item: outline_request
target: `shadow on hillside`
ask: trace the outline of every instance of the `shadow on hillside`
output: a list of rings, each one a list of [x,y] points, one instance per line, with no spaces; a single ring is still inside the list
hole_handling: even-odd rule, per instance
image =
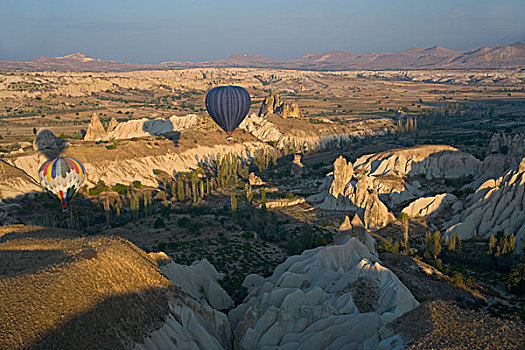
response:
[[[34,274],[47,268],[64,263],[70,263],[75,261],[74,257],[65,253],[61,250],[53,249],[29,249],[23,249],[23,245],[18,249],[5,249],[0,244],[0,276],[6,277],[22,276],[28,274]],[[15,248],[17,248],[15,243]]]
[[[60,239],[69,238],[77,238],[81,236],[78,232],[67,230],[55,228],[51,229],[47,227],[33,227],[27,230],[26,227],[21,225],[15,225],[8,227],[3,227],[0,231],[0,243],[16,240],[23,239],[38,239],[49,238],[51,239],[56,238]]]
[[[70,300],[70,306],[73,310],[65,308],[61,310],[52,310],[51,313],[62,313],[67,321],[63,324],[54,324],[55,328],[41,336],[31,328],[38,319],[32,320],[19,328],[20,332],[31,335],[23,338],[24,349],[119,349],[132,348],[133,342],[142,343],[149,334],[162,326],[168,312],[169,289],[154,288],[106,298],[92,309],[84,313],[69,315],[75,308],[74,302]],[[97,290],[84,290],[84,297],[98,297]],[[99,281],[99,283],[108,283],[112,281]],[[71,294],[68,298],[75,298]],[[32,305],[29,299],[27,304]],[[63,293],[67,297],[67,292]],[[27,311],[31,315],[31,310]]]
[[[153,136],[159,137],[163,137],[173,142],[176,148],[178,145],[181,133],[174,130],[174,126],[170,120],[162,120],[156,119],[158,120],[150,120],[143,123],[142,127],[143,131],[148,133]]]
[[[41,129],[37,134],[35,138],[35,142],[37,150],[44,154],[48,159],[52,159],[58,157],[65,149],[67,144],[65,139],[60,138],[56,137],[53,132],[47,129]]]

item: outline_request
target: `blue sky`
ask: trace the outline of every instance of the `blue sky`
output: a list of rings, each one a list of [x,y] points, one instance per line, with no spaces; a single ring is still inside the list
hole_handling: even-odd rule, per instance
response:
[[[0,0],[0,59],[19,60],[30,60],[40,56],[60,56],[80,52],[92,57],[123,62],[154,63],[171,60],[196,61],[225,58],[235,54],[251,54],[283,59],[297,58],[309,52],[346,51],[361,53],[397,51],[412,47],[430,47],[437,44],[454,50],[470,50],[485,45],[506,44],[525,39],[525,0],[519,0],[328,0],[267,0],[263,1],[239,0],[157,0],[146,1],[124,0],[105,1],[99,0],[82,1],[72,0]]]

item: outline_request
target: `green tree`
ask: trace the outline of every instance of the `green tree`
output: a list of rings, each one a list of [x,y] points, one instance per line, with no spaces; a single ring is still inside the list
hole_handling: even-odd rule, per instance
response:
[[[487,252],[487,254],[491,255],[495,254],[496,250],[497,241],[495,236],[494,234],[490,236],[489,243],[489,248]]]
[[[261,191],[261,208],[266,209],[267,200],[266,196],[266,192],[265,188],[262,188]]]
[[[403,237],[405,252],[405,254],[408,254],[409,250],[409,215],[403,212],[398,216],[399,221],[400,220],[401,220],[403,227]]]
[[[250,184],[245,184],[245,186],[246,198],[249,203],[252,203],[253,197],[253,193],[252,188]]]
[[[181,178],[180,177],[177,181],[177,197],[178,201],[183,201],[185,198],[184,184]]]
[[[151,193],[147,192],[145,193],[144,194],[143,203],[145,215],[149,215],[149,212],[152,201]]]
[[[170,193],[172,198],[174,198],[174,200],[178,200],[177,189],[177,182],[176,180],[172,180],[170,183]]]
[[[450,238],[447,244],[447,247],[449,251],[455,251],[457,247],[458,239],[455,231],[452,236]]]
[[[509,291],[515,294],[520,295],[525,295],[525,264],[521,263],[515,267],[511,270],[506,281],[506,286]]]
[[[441,236],[440,231],[436,230],[433,234],[428,230],[425,235],[425,250],[424,257],[428,260],[436,260],[440,254],[442,249],[441,244]]]
[[[199,190],[200,188],[199,194],[200,198],[203,198],[205,193],[204,186],[204,182],[201,178],[199,181]]]
[[[231,199],[230,203],[231,205],[231,210],[233,214],[237,211],[237,199],[235,194],[233,193],[232,192],[230,200]]]
[[[164,220],[160,217],[159,217],[155,220],[154,224],[154,228],[157,229],[164,227],[165,227],[165,225]]]
[[[105,197],[104,199],[103,206],[105,214],[106,220],[106,224],[109,224],[110,222],[110,217],[111,211],[110,206],[109,197]]]

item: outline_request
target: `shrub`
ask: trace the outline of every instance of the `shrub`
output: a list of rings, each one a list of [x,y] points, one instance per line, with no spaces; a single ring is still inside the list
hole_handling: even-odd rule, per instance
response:
[[[286,199],[293,199],[295,198],[295,194],[290,192],[288,193],[286,193]]]
[[[117,148],[117,145],[115,144],[110,145],[106,146],[106,149],[109,150],[113,150]]]
[[[112,190],[116,192],[121,195],[125,195],[128,194],[129,190],[129,187],[125,185],[118,183],[113,186],[112,185]]]
[[[104,192],[109,190],[109,187],[105,185],[105,183],[101,180],[99,180],[96,186],[88,190],[88,194],[91,196],[96,196]]]
[[[462,191],[467,195],[471,194],[475,192],[472,188],[466,188]]]
[[[135,180],[137,181],[133,181],[133,187],[137,189],[141,189],[142,187],[141,181]]]
[[[463,274],[461,273],[456,272],[453,277],[452,279],[452,283],[457,286],[465,286],[465,278]]]
[[[156,229],[160,228],[165,227],[165,225],[164,220],[160,217],[156,219],[154,223],[154,228]]]
[[[245,239],[253,239],[254,237],[254,233],[250,231],[245,231],[241,233],[241,237]]]
[[[399,253],[399,242],[395,241],[390,237],[389,238],[385,240],[382,242],[381,243],[379,247],[380,249],[381,250],[392,253]]]
[[[436,260],[437,258],[440,254],[442,249],[441,244],[441,236],[440,232],[436,230],[432,235],[429,230],[426,232],[425,241],[425,248],[424,257],[428,260]]]
[[[178,219],[177,224],[179,227],[184,228],[188,228],[190,226],[191,222],[192,221],[188,218],[186,217],[182,217]]]
[[[511,270],[508,276],[506,283],[505,283],[508,290],[513,293],[519,295],[525,295],[525,264],[519,264]]]

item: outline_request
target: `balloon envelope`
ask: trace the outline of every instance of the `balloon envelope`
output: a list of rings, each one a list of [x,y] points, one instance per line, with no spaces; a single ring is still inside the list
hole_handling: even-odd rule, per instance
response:
[[[57,157],[47,161],[39,168],[39,179],[43,188],[58,198],[62,206],[66,207],[68,202],[72,199],[85,180],[85,169],[81,162],[71,157]]]
[[[205,101],[206,107],[208,112],[214,121],[225,131],[230,135],[240,124],[244,119],[248,113],[251,105],[251,99],[247,90],[238,86],[220,86],[212,89],[207,93]]]

